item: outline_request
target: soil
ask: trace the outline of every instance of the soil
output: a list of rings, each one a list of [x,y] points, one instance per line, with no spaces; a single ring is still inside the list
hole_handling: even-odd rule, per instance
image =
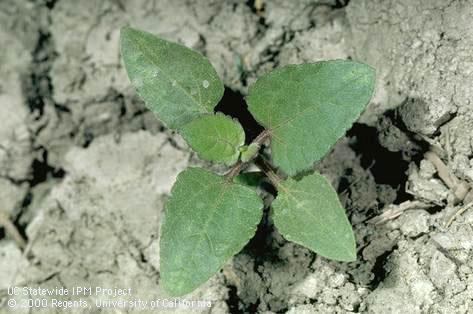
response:
[[[287,64],[340,58],[364,61],[377,69],[376,95],[362,117],[317,168],[331,179],[347,209],[358,243],[358,260],[352,263],[334,263],[282,238],[266,215],[254,239],[214,278],[186,298],[211,300],[211,309],[168,308],[164,312],[177,313],[473,313],[473,210],[467,210],[446,226],[452,214],[467,205],[467,199],[455,200],[452,188],[442,179],[433,163],[423,155],[431,149],[445,162],[448,172],[469,186],[473,183],[473,90],[472,86],[473,2],[461,0],[390,0],[218,1],[158,0],[144,1],[4,0],[0,2],[0,188],[0,211],[9,217],[29,243],[24,251],[0,228],[0,313],[53,313],[51,309],[9,309],[7,288],[13,285],[50,287],[95,286],[132,288],[134,297],[143,299],[164,298],[159,282],[159,225],[165,201],[177,174],[189,165],[211,166],[198,161],[180,137],[162,126],[137,97],[120,62],[118,43],[120,26],[130,24],[201,51],[211,60],[227,87],[225,100],[240,105],[249,85],[262,73]],[[219,108],[245,120],[251,136],[259,130],[249,118],[223,105]],[[89,309],[77,309],[74,313],[90,313]],[[109,312],[97,308],[94,313]]]

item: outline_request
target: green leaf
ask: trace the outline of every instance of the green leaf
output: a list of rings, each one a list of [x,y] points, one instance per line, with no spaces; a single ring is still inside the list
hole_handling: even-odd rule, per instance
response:
[[[155,113],[162,122],[172,129],[178,129],[195,118],[203,114],[212,113],[214,108],[223,95],[224,87],[215,70],[207,59],[199,53],[186,47],[157,37],[149,33],[124,26],[121,31],[120,39],[121,51],[126,70],[139,95],[143,98],[149,109]]]
[[[370,99],[374,88],[375,74],[374,69],[364,64],[348,61],[337,60],[307,64],[286,66],[261,77],[249,90],[248,105],[250,111],[259,123],[269,130],[271,135],[271,147],[274,164],[288,174],[292,176],[299,172],[311,168],[314,162],[320,160],[346,131],[358,118]]]
[[[239,148],[244,144],[245,138],[245,134],[243,129],[239,123],[231,118],[219,113],[215,115],[207,115],[197,118],[183,126],[181,133],[193,150],[197,152],[200,158],[214,162],[220,162],[230,166],[237,162],[240,153]]]
[[[314,173],[303,178],[299,181],[290,178],[278,184],[278,195],[272,206],[274,210],[274,223],[281,234],[288,240],[302,245],[327,258],[339,261],[354,261],[356,257],[356,244],[352,228],[336,193],[326,179],[318,173]]]
[[[251,160],[252,158],[256,156],[259,151],[260,147],[260,145],[256,143],[252,143],[248,146],[245,146],[244,149],[241,150],[241,158],[242,162],[247,162]]]
[[[262,216],[262,201],[253,189],[227,181],[225,178],[199,168],[189,168],[179,174],[166,205],[166,212],[161,231],[160,248],[160,266],[161,282],[170,295],[179,296],[190,292],[205,282],[223,266],[234,254],[238,253],[253,235]]]

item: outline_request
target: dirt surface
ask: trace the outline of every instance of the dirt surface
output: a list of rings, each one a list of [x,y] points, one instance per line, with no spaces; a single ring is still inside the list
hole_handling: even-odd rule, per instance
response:
[[[468,205],[470,198],[455,199],[454,190],[437,172],[437,167],[423,154],[431,150],[443,161],[449,175],[454,175],[468,187],[473,184],[473,89],[470,82],[473,74],[473,5],[470,1],[392,0],[315,1],[190,1],[50,0],[36,1],[5,0],[0,2],[0,198],[0,211],[14,223],[29,243],[24,251],[0,227],[0,313],[54,313],[49,309],[8,308],[8,287],[14,285],[51,287],[95,286],[133,288],[133,297],[148,300],[165,297],[159,286],[159,223],[163,213],[163,204],[178,173],[188,165],[201,164],[180,137],[167,130],[146,109],[130,85],[120,61],[118,43],[120,26],[129,24],[192,47],[209,57],[227,87],[226,100],[239,104],[248,87],[261,73],[288,64],[339,58],[359,60],[376,67],[378,80],[375,97],[362,117],[317,167],[331,179],[348,211],[358,242],[358,261],[351,263],[334,263],[282,238],[266,215],[254,239],[218,275],[185,299],[212,301],[212,308],[166,308],[169,313],[473,313],[473,209],[467,210],[446,226],[452,214]],[[90,313],[90,309],[76,309],[74,313]],[[94,308],[94,314],[113,310]]]

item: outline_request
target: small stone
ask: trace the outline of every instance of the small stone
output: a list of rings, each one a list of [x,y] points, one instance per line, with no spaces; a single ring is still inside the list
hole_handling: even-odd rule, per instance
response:
[[[433,255],[430,265],[430,272],[429,276],[436,287],[440,289],[451,283],[453,280],[457,279],[455,272],[456,268],[455,264],[443,254],[437,250]]]
[[[345,283],[346,279],[344,275],[340,273],[336,273],[338,274],[335,274],[329,278],[329,282],[330,286],[335,287],[339,287],[343,285]]]
[[[410,210],[412,211],[407,211],[399,218],[400,229],[403,234],[410,237],[415,237],[429,231],[429,215],[426,211],[422,210]]]
[[[471,267],[467,265],[463,264],[459,266],[459,272],[462,274],[470,274],[472,271]]]
[[[433,177],[436,172],[437,171],[435,167],[430,161],[425,159],[421,161],[420,166],[419,173],[420,177],[424,178],[425,179],[429,179]]]

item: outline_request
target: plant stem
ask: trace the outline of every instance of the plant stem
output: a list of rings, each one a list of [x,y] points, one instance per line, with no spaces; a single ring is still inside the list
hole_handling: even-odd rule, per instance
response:
[[[251,144],[256,144],[260,145],[264,144],[265,141],[269,138],[270,134],[271,133],[267,130],[264,130],[255,138]]]
[[[269,179],[276,189],[282,179],[282,178],[277,175],[273,167],[260,156],[258,156],[255,162],[255,163],[265,174]]]
[[[4,227],[7,234],[11,236],[12,238],[17,244],[21,249],[24,249],[26,245],[26,242],[16,227],[7,216],[7,215],[0,211],[0,226]]]
[[[239,160],[225,175],[225,177],[227,180],[228,181],[232,181],[234,177],[238,175],[241,171],[242,170],[245,163],[244,163]]]
[[[252,160],[243,163],[240,159],[225,175],[227,181],[232,181],[234,177],[238,175]],[[259,134],[253,141],[250,145],[252,144],[256,144],[260,146],[269,138],[270,134],[270,132],[266,130],[265,130]],[[257,157],[255,155],[255,157],[253,159]]]

